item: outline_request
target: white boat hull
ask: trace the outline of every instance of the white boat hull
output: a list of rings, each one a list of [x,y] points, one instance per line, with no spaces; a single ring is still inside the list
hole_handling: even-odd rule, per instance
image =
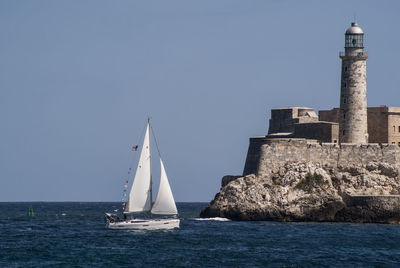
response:
[[[165,230],[179,228],[180,220],[178,219],[135,219],[131,220],[115,222],[109,222],[106,226],[111,229],[121,229],[144,230]]]

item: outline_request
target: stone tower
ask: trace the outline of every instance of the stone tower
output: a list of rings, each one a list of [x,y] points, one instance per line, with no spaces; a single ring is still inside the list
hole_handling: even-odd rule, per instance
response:
[[[339,115],[339,139],[340,143],[350,143],[361,144],[368,143],[367,118],[366,76],[366,60],[368,57],[367,52],[364,52],[364,48],[363,44],[364,34],[362,30],[355,21],[346,31],[345,36],[345,51],[340,53],[340,58],[342,59],[341,80],[340,108]]]

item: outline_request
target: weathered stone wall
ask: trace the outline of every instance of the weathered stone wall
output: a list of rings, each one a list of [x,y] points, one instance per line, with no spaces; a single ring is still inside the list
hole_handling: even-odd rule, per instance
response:
[[[261,160],[262,151],[262,147],[264,144],[268,144],[270,139],[269,139],[265,137],[252,137],[254,138],[250,138],[249,146],[245,164],[243,175],[254,174],[258,173],[257,172],[258,167]]]
[[[346,166],[353,166],[366,165],[371,162],[380,162],[395,166],[400,172],[400,149],[398,146],[389,144],[384,145],[376,144],[367,144],[363,145],[349,144],[342,143],[341,145],[329,143],[311,143],[304,139],[270,139],[263,137],[258,138],[251,138],[243,175],[253,174],[260,176],[279,171],[279,168],[289,162],[308,162],[317,163],[324,167],[326,165],[331,167]]]
[[[388,107],[384,106],[382,107],[368,107],[368,124],[369,142],[372,143],[388,143],[388,117],[387,113]]]
[[[277,133],[290,133],[294,131],[294,123],[303,123],[314,122],[318,120],[318,118],[314,110],[310,108],[302,107],[291,107],[287,108],[271,109],[271,118],[269,121],[269,127],[268,134]]]
[[[334,143],[338,143],[338,124],[331,122],[327,122],[317,121],[319,122],[305,123],[294,124],[294,130],[293,137],[298,138],[302,138],[313,139],[324,142]]]
[[[330,110],[320,110],[319,113],[318,111],[319,121],[323,121],[334,122],[339,123],[339,108],[334,108]]]
[[[388,113],[388,117],[387,121],[388,125],[388,143],[391,144],[395,144],[399,146],[400,146],[400,108],[398,107],[387,107]]]
[[[292,121],[293,115],[293,110],[291,109],[279,109],[281,110],[272,109],[271,112],[271,118],[269,121],[269,128],[268,133],[291,132],[293,131],[293,125]]]

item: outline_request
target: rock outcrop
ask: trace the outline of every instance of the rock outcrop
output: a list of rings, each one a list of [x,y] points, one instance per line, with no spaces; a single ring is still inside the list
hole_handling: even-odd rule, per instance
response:
[[[367,164],[363,163],[347,165],[330,165],[303,161],[293,162],[289,161],[279,167],[258,175],[252,174],[244,176],[225,176],[222,181],[222,186],[219,192],[206,208],[202,210],[200,217],[224,217],[235,220],[264,220],[287,221],[319,221],[362,222],[391,223],[400,223],[400,184],[398,167],[384,162],[376,161],[371,161]]]

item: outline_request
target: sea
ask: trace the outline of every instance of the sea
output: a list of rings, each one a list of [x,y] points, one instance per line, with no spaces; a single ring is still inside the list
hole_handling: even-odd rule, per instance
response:
[[[400,225],[333,223],[308,223],[256,222],[230,221],[221,218],[199,219],[199,213],[206,203],[177,203],[181,224],[179,229],[164,231],[131,231],[105,229],[104,213],[120,209],[121,203],[95,202],[56,202],[10,203],[2,202],[0,206],[0,267],[400,267]],[[31,205],[34,212],[34,216],[27,216]]]

